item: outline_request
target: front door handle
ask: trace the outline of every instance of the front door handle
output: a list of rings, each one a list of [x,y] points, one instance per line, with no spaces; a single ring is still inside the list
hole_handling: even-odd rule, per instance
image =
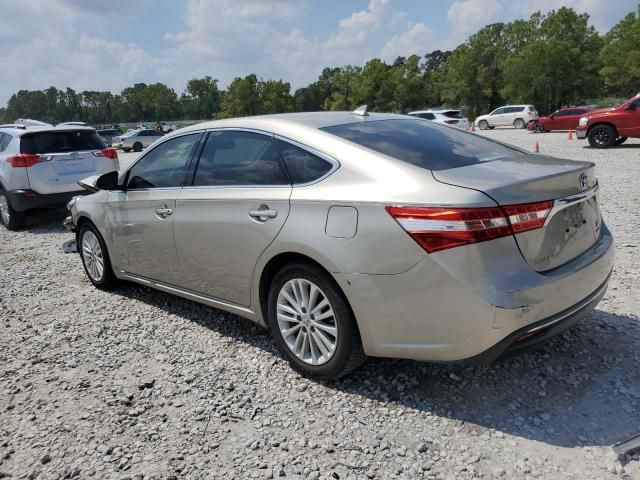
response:
[[[278,213],[276,210],[265,209],[263,210],[261,209],[249,210],[249,216],[259,221],[265,222],[268,219],[276,218]]]
[[[173,214],[173,209],[164,207],[166,208],[157,208],[156,207],[155,212],[157,216],[164,219]]]

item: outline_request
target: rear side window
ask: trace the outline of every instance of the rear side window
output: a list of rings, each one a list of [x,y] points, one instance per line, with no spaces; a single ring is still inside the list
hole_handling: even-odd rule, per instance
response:
[[[5,151],[11,141],[13,137],[11,135],[4,133],[0,133],[0,152]]]
[[[534,107],[533,106],[529,106],[528,109],[529,111],[534,112],[536,111]]]
[[[435,115],[432,113],[428,113],[421,113],[411,115],[416,117],[429,120],[433,120],[435,119]]]
[[[60,153],[76,151],[100,150],[107,147],[104,141],[95,131],[83,130],[78,131],[50,131],[24,135],[21,137],[20,148],[21,153],[35,154],[52,153]]]
[[[479,136],[455,129],[443,127],[433,123],[409,119],[396,119],[360,122],[326,127],[323,130],[372,150],[429,170],[444,170],[522,155],[521,151],[500,144]]]
[[[280,162],[278,153],[270,136],[250,132],[236,131],[211,132],[203,150],[195,172],[194,185],[199,186],[240,185],[289,185],[288,180]]]
[[[307,184],[318,180],[330,172],[334,166],[331,163],[304,149],[283,140],[277,139],[277,144],[279,149],[288,174],[294,184]],[[417,120],[411,120],[415,122],[424,123]]]

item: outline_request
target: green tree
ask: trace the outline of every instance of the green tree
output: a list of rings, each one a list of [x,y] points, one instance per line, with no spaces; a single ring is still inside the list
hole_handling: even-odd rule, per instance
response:
[[[322,105],[324,110],[345,110],[349,111],[355,109],[358,100],[356,91],[358,78],[361,72],[361,67],[345,66],[334,70],[328,80],[331,92]]]
[[[237,117],[243,116],[256,115],[260,113],[258,80],[255,74],[250,74],[243,78],[238,77],[233,80],[222,97],[221,105],[220,118]]]
[[[606,34],[604,40],[604,46],[599,54],[603,66],[600,72],[605,84],[608,94],[627,97],[640,91],[640,4],[637,15],[630,13]]]
[[[180,99],[180,103],[182,107],[183,117],[189,119],[211,119],[220,109],[221,93],[218,87],[218,80],[206,75],[203,79],[192,79],[188,81],[186,88]]]
[[[572,9],[563,7],[544,16],[536,15],[540,20],[537,37],[508,58],[504,67],[505,85],[501,92],[509,103],[534,103],[541,112],[548,112],[563,106],[575,104],[582,99],[594,96],[600,92],[601,80],[598,74],[600,64],[598,55],[602,45],[602,40],[593,26],[588,25],[589,16],[585,14],[578,14]]]
[[[293,99],[290,93],[291,88],[289,83],[278,80],[259,81],[259,100],[260,108],[259,112],[262,114],[277,113],[293,112]]]

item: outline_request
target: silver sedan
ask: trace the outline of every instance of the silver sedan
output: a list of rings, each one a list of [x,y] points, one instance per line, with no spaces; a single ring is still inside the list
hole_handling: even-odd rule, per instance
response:
[[[76,232],[80,255],[90,282],[107,290],[126,279],[248,318],[270,329],[279,348],[294,368],[317,379],[334,379],[357,368],[369,356],[395,357],[437,362],[483,363],[535,346],[590,314],[604,294],[613,264],[612,237],[600,215],[594,165],[536,155],[465,132],[401,115],[368,113],[363,108],[355,112],[298,113],[213,121],[174,132],[152,146],[128,170],[83,181],[94,194],[72,200],[67,225]]]

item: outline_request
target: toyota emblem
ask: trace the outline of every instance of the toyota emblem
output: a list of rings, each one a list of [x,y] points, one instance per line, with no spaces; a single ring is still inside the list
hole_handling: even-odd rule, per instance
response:
[[[586,190],[588,187],[588,175],[585,173],[583,173],[580,177],[579,182],[579,186],[581,190]]]

